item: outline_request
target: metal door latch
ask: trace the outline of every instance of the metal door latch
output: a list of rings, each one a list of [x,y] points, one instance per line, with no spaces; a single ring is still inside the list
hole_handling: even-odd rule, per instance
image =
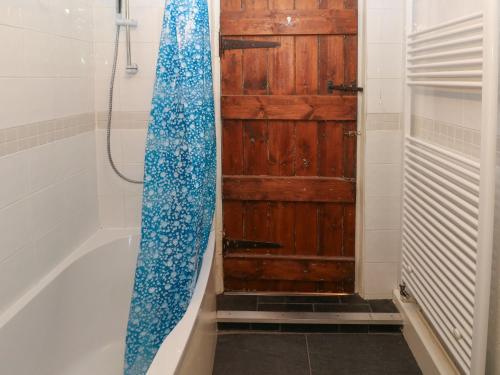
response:
[[[354,137],[359,136],[361,135],[361,131],[347,131],[349,132],[344,132],[344,136],[349,137]]]
[[[328,91],[331,95],[334,91],[351,92],[363,92],[365,88],[359,87],[358,87],[356,83],[352,83],[351,85],[341,84],[343,85],[335,85],[334,86],[333,81],[328,81],[327,86]]]

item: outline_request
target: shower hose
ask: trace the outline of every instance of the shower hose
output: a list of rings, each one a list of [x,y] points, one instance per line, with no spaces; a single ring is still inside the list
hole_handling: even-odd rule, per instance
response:
[[[110,84],[108,102],[107,131],[106,129],[107,143],[107,154],[110,165],[114,172],[123,180],[130,183],[135,184],[143,184],[143,181],[130,178],[125,175],[119,170],[114,161],[111,150],[111,131],[113,108],[113,100],[114,88],[117,66],[118,54],[119,48],[120,30],[120,26],[117,25],[116,32],[114,48],[114,52],[113,61]]]

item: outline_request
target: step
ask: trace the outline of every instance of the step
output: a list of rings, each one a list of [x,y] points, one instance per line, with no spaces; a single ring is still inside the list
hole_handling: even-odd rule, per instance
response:
[[[342,313],[320,312],[288,312],[266,311],[233,311],[221,310],[217,312],[217,323],[247,323],[270,324],[309,324],[316,325],[320,324],[327,325],[387,325],[401,326],[403,323],[400,313],[354,313],[350,312]]]

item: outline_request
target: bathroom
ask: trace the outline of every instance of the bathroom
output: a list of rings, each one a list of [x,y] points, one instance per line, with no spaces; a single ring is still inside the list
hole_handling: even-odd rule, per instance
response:
[[[500,374],[500,291],[496,271],[498,260],[497,149],[500,5],[494,0],[1,0],[0,5],[0,375],[177,375]]]

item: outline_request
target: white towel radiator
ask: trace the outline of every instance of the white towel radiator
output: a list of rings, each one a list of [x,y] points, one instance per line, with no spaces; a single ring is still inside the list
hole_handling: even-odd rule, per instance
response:
[[[410,294],[416,301],[460,370],[465,374],[484,375],[489,311],[495,178],[495,162],[498,110],[498,61],[499,6],[496,0],[483,0],[483,11],[415,32],[411,30],[413,21],[412,10],[413,1],[407,0],[407,65],[405,101],[404,192],[403,202],[402,271],[401,278]],[[481,150],[479,161],[440,146],[429,143],[411,135],[412,89],[417,86],[439,88],[443,90],[473,90],[482,94]]]

